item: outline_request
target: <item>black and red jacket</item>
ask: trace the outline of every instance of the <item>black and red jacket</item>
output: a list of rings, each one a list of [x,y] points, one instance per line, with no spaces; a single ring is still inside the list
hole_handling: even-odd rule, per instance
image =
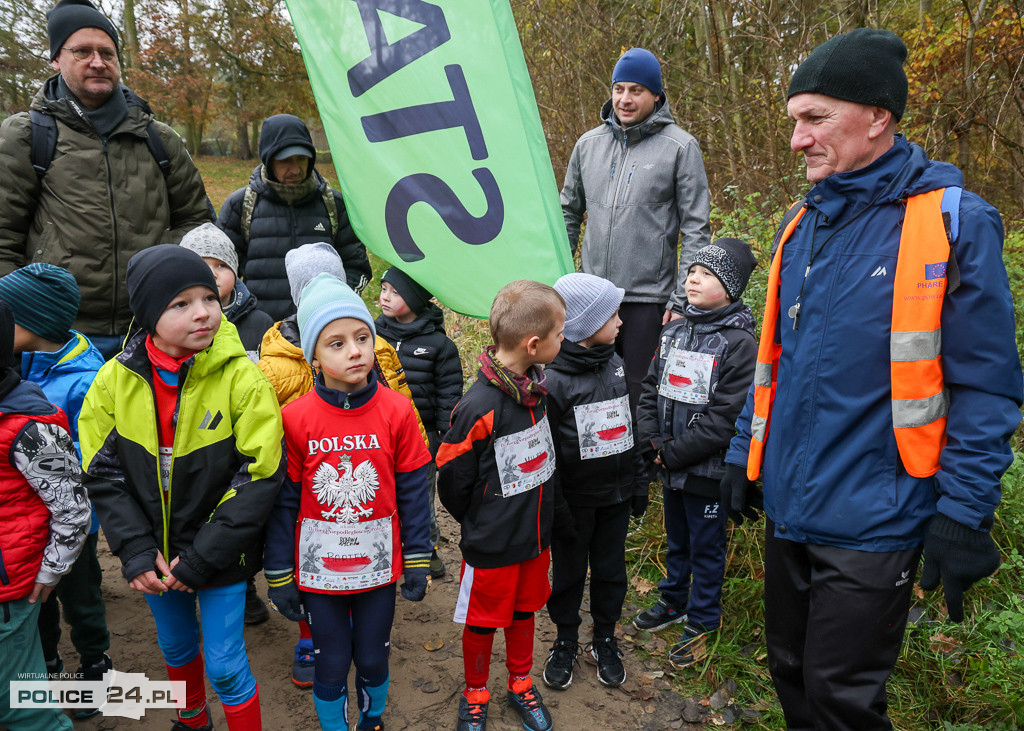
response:
[[[550,545],[554,507],[553,470],[555,456],[543,399],[532,407],[521,405],[479,373],[477,379],[453,410],[451,424],[436,458],[438,473],[438,495],[443,505],[461,525],[460,548],[467,563],[475,568],[496,568],[522,562],[537,556]],[[535,445],[524,443],[520,452],[506,452],[499,462],[496,444],[520,435],[547,430],[547,441],[541,436]],[[520,492],[509,491],[507,475],[510,468],[521,477],[548,475],[542,482]],[[507,478],[503,490],[503,472]],[[513,464],[512,454],[518,455]]]

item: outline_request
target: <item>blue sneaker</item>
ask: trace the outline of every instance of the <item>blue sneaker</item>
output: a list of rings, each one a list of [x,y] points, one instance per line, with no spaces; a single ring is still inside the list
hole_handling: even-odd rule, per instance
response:
[[[690,667],[706,659],[709,653],[707,632],[698,626],[687,624],[680,641],[673,646],[668,655],[669,662],[675,667],[680,668]]]
[[[633,623],[637,629],[653,632],[663,629],[673,624],[686,621],[687,616],[684,611],[666,602],[662,597],[656,604],[638,614]]]
[[[519,713],[524,728],[528,731],[548,731],[553,728],[552,717],[544,705],[541,695],[536,689],[530,677],[514,679],[511,686],[507,692],[507,700],[510,706]]]
[[[314,680],[314,653],[312,639],[301,639],[295,648],[294,658],[292,672],[292,682],[297,686],[301,688],[311,688]]]

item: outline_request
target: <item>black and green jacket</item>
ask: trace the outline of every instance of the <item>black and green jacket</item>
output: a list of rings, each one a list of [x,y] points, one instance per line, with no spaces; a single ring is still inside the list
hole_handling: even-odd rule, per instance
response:
[[[262,532],[286,473],[280,410],[272,385],[246,356],[233,326],[224,319],[212,344],[183,365],[179,374],[175,437],[167,503],[161,499],[158,429],[152,367],[145,346],[145,331],[130,337],[122,353],[101,368],[86,397],[78,424],[89,496],[93,500],[111,551],[121,559],[124,578],[130,579],[152,568],[159,549],[168,563],[180,556],[173,575],[191,587],[230,584],[245,579],[260,568]]]

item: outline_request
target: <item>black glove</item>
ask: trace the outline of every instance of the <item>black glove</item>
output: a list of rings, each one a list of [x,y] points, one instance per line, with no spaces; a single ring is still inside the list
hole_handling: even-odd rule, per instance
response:
[[[633,495],[631,506],[631,517],[638,519],[641,519],[645,513],[649,503],[649,495],[646,493]]]
[[[932,519],[924,544],[924,562],[921,580],[921,589],[934,590],[942,582],[950,621],[959,623],[964,620],[963,603],[964,592],[977,581],[994,573],[1000,564],[999,551],[988,531],[973,529],[940,513]]]
[[[745,517],[753,521],[758,519],[758,511],[763,510],[763,494],[756,484],[747,478],[745,468],[741,466],[732,464],[725,464],[725,474],[720,483],[720,503],[729,518],[738,525],[742,525]]]
[[[295,622],[304,621],[306,618],[299,591],[295,580],[291,579],[286,584],[275,586],[268,586],[268,596],[272,606],[286,618]]]
[[[400,588],[402,596],[407,600],[415,602],[419,602],[424,598],[430,583],[430,571],[429,567],[412,567],[407,565],[404,569],[403,574],[405,579]]]

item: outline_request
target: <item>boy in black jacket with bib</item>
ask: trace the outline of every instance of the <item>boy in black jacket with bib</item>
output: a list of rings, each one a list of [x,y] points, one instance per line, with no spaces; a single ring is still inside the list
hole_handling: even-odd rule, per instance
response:
[[[546,686],[561,690],[571,685],[579,647],[580,608],[589,565],[593,640],[588,649],[597,663],[597,678],[604,686],[618,687],[626,678],[614,635],[627,587],[624,547],[631,513],[640,517],[646,508],[649,482],[635,439],[622,358],[615,353],[614,344],[621,322],[617,313],[625,292],[605,279],[588,273],[571,273],[560,278],[554,286],[566,303],[565,338],[558,356],[545,370],[548,383],[548,409],[558,461],[555,513],[570,515],[574,530],[562,531],[552,539],[553,586],[547,609],[559,632],[542,674]]]
[[[637,412],[637,426],[641,442],[652,446],[663,486],[665,530],[667,538],[666,577],[659,585],[661,596],[657,604],[640,613],[633,622],[637,628],[654,632],[677,622],[686,622],[683,635],[668,655],[676,667],[688,667],[706,658],[706,634],[721,626],[721,594],[726,558],[726,515],[719,505],[720,481],[724,473],[724,457],[753,378],[757,348],[753,316],[740,297],[757,262],[746,243],[737,239],[720,239],[697,251],[687,277],[683,317],[667,324],[662,330],[659,348],[645,378]]]
[[[549,595],[549,547],[552,531],[555,452],[545,408],[545,375],[538,365],[550,363],[559,352],[565,313],[562,297],[550,286],[528,280],[517,280],[500,289],[491,308],[489,323],[494,343],[479,356],[479,376],[453,411],[451,427],[437,455],[439,493],[442,503],[461,526],[460,547],[464,558],[455,621],[466,624],[462,640],[466,687],[460,699],[457,731],[484,731],[490,695],[486,687],[494,634],[497,628],[504,628],[508,672],[507,699],[529,731],[549,731],[553,722],[529,675],[533,665],[534,613],[543,607]]]

